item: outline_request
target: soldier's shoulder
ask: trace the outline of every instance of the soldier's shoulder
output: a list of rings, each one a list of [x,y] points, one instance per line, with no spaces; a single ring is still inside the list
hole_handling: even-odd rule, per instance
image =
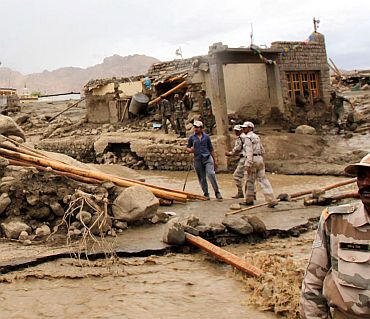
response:
[[[324,209],[322,213],[324,220],[327,220],[331,215],[338,214],[353,214],[351,213],[355,212],[356,208],[355,206],[346,204],[347,205],[334,206],[328,207],[325,209]]]

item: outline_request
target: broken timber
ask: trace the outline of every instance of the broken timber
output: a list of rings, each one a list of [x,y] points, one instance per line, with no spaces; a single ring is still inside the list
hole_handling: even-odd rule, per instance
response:
[[[209,253],[218,259],[246,273],[255,277],[260,277],[263,273],[263,271],[237,256],[219,247],[214,245],[206,240],[198,236],[196,236],[186,233],[186,241],[195,246],[196,246]]]

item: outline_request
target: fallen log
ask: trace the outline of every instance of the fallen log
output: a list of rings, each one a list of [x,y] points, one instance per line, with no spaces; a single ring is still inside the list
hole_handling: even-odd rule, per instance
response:
[[[201,237],[192,235],[186,232],[186,241],[195,246],[204,250],[212,255],[218,259],[246,273],[255,277],[260,277],[263,273],[263,271],[244,260],[237,256],[219,247],[214,245]]]
[[[138,185],[138,182],[127,181],[117,177],[107,174],[96,171],[90,171],[85,169],[79,168],[59,162],[53,160],[41,158],[0,148],[0,154],[9,159],[21,160],[27,162],[41,166],[50,167],[55,170],[60,171],[71,173],[85,177],[97,179],[103,181],[109,181],[114,183],[119,186],[128,187]],[[175,191],[158,189],[154,187],[145,185],[145,182],[139,185],[141,185],[145,187],[149,190],[156,196],[161,198],[183,202],[187,202],[187,196],[183,194],[179,193]]]
[[[260,207],[262,207],[266,206],[270,203],[266,202],[264,202],[262,203],[246,207],[238,210],[232,211],[229,212],[225,214],[226,216],[235,214],[249,210]],[[278,202],[281,200],[277,199],[277,203]]]

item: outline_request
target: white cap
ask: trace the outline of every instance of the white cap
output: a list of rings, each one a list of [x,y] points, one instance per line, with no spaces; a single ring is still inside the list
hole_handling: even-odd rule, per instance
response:
[[[242,129],[241,125],[235,125],[233,129],[233,130],[240,131]]]
[[[198,127],[203,127],[203,123],[201,121],[197,120],[195,122],[194,120],[193,126]]]
[[[252,122],[248,121],[247,121],[243,123],[244,124],[240,126],[243,128],[248,128],[246,127],[254,128],[254,124]]]

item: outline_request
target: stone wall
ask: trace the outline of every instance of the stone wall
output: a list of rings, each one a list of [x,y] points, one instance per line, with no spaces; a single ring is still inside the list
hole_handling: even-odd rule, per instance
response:
[[[329,88],[330,83],[329,68],[327,64],[327,57],[324,36],[318,33],[313,33],[311,41],[307,43],[303,42],[288,42],[284,41],[274,42],[270,45],[272,49],[279,49],[283,51],[288,47],[289,51],[279,56],[277,63],[279,67],[284,103],[287,108],[292,104],[288,92],[289,88],[286,73],[288,71],[318,71],[320,75],[320,98],[327,104],[329,104],[330,97]]]

